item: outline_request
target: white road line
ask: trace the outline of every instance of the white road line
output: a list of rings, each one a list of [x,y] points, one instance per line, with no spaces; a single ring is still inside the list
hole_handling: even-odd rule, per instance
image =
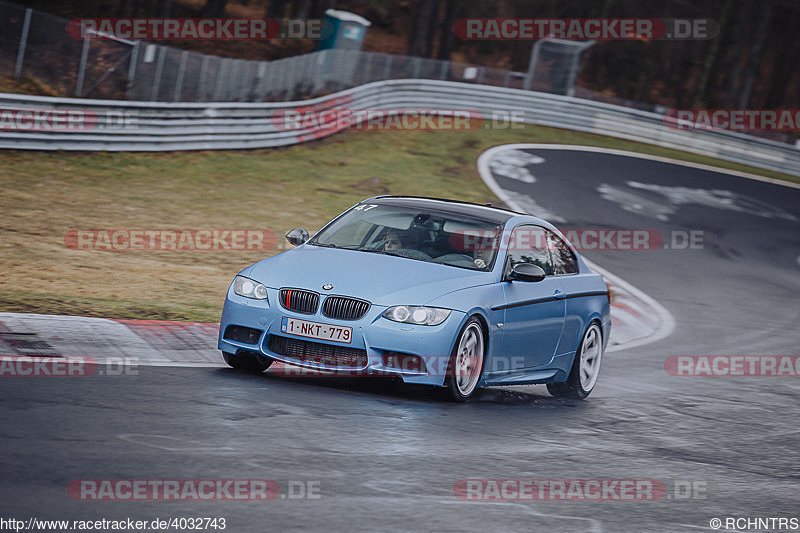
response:
[[[624,156],[673,164],[721,173],[754,180],[800,189],[800,183],[789,182],[754,174],[701,164],[635,152],[580,145],[572,145],[537,143],[518,143],[493,147],[482,153],[478,160],[479,170],[481,158],[488,156],[487,162],[494,153],[508,149],[520,150],[525,149],[540,149],[582,151]]]

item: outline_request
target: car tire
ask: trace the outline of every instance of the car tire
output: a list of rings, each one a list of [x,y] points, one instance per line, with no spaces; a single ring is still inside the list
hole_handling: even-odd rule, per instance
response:
[[[547,387],[550,394],[556,397],[572,399],[585,399],[593,390],[599,375],[603,352],[603,344],[602,333],[599,323],[593,321],[587,328],[575,355],[569,376],[564,383],[548,383]]]
[[[444,384],[450,399],[457,402],[465,402],[475,397],[479,389],[477,385],[482,375],[486,351],[486,338],[481,320],[474,316],[466,322],[458,336],[453,348],[447,369],[447,377]]]
[[[226,363],[231,367],[235,369],[249,373],[253,373],[257,374],[266,371],[271,365],[274,359],[269,359],[265,362],[255,354],[241,353],[234,354],[223,352],[223,357]]]

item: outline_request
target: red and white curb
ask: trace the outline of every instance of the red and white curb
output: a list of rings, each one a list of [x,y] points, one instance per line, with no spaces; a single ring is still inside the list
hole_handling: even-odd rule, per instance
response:
[[[612,326],[607,352],[617,351],[632,348],[657,341],[671,334],[675,327],[675,320],[665,308],[652,298],[626,281],[584,258],[584,260],[592,269],[601,274],[612,290],[611,320]],[[514,210],[531,214],[557,224],[565,220],[536,204],[535,199],[528,196],[509,192],[501,187],[494,178],[494,173],[527,183],[534,183],[537,178],[527,169],[527,165],[541,163],[545,159],[520,151],[524,149],[584,149],[588,147],[540,144],[512,144],[498,146],[488,149],[480,155],[477,161],[478,170],[482,180],[494,194]],[[627,155],[641,155],[611,150],[606,152]],[[592,151],[604,152],[607,150],[591,147]]]
[[[670,335],[675,330],[675,321],[672,315],[654,299],[624,280],[584,258],[585,262],[594,270],[602,275],[612,292],[611,313],[612,328],[606,353],[637,347],[657,341]]]
[[[91,357],[99,364],[162,366],[208,367],[225,366],[217,346],[218,324],[208,323],[138,320],[115,320],[100,318],[34,314],[0,313],[0,356]]]

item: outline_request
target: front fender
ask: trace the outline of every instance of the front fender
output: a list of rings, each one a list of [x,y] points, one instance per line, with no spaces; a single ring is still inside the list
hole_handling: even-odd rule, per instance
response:
[[[466,288],[455,291],[431,300],[427,305],[457,310],[465,314],[458,329],[459,333],[470,316],[479,316],[484,323],[487,335],[486,342],[486,357],[483,368],[492,368],[491,361],[494,357],[499,357],[502,352],[502,326],[505,316],[505,310],[492,311],[492,308],[500,307],[506,302],[500,284],[495,283]],[[454,347],[456,341],[455,337],[452,342]],[[483,375],[479,384],[483,383]]]

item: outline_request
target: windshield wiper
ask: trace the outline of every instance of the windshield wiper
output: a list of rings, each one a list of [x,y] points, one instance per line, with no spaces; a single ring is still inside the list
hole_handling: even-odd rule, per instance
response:
[[[314,243],[316,246],[348,250],[359,251],[369,253],[387,255],[398,257],[409,257],[404,255],[395,253],[393,251],[375,250],[364,248],[349,246],[338,246],[334,244],[324,244]]]
[[[388,252],[381,250],[373,250],[364,248],[350,247],[349,247],[345,249],[347,249],[366,252],[368,253],[387,254],[388,254]]]

